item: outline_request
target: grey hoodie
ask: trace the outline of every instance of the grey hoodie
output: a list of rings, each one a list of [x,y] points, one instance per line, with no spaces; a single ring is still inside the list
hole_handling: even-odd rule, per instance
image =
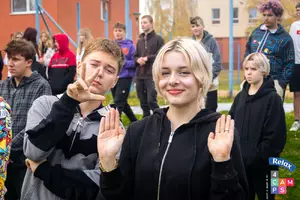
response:
[[[99,192],[99,182],[100,175],[98,154],[97,153],[97,138],[99,127],[101,117],[105,115],[110,108],[109,106],[104,107],[100,106],[86,117],[82,117],[80,112],[79,103],[65,94],[59,99],[54,96],[43,96],[36,100],[29,111],[24,140],[24,155],[29,159],[36,162],[46,161],[39,165],[33,174],[29,168],[27,171],[24,180],[21,195],[21,200],[55,200],[66,199],[79,200],[83,199],[88,200],[94,200]]]
[[[204,30],[203,39],[202,37],[201,43],[205,46],[207,51],[210,53],[212,53],[212,56],[214,61],[212,67],[213,65],[213,79],[215,79],[219,74],[221,70],[221,57],[219,48],[217,42],[213,36],[208,32]],[[193,36],[193,39],[196,40],[195,36]]]

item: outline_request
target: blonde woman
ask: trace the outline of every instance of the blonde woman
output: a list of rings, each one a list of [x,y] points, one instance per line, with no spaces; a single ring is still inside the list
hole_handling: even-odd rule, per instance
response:
[[[42,58],[43,57],[45,53],[46,55],[46,51],[47,53],[48,48],[52,48],[53,50],[53,42],[52,38],[48,32],[46,31],[42,31],[40,35],[40,37],[38,46],[39,52]]]
[[[85,49],[85,48],[87,45],[93,38],[92,34],[90,29],[86,28],[82,28],[82,30],[81,28],[78,34],[79,36],[79,42],[76,55],[76,63],[79,63],[77,62],[81,61],[81,59],[84,53]]]
[[[98,150],[100,161],[100,168],[102,172],[100,180],[102,193],[106,199],[142,200],[164,200],[168,199],[177,200],[187,199],[191,200],[208,199],[214,200],[219,199],[237,200],[246,199],[247,193],[247,183],[239,145],[236,141],[234,123],[230,116],[221,115],[205,108],[205,98],[212,81],[212,72],[210,58],[208,54],[201,44],[191,39],[179,38],[169,42],[160,49],[153,66],[153,78],[157,91],[169,104],[168,108],[154,110],[154,114],[134,123],[128,128],[126,136],[118,124],[118,112],[112,110],[106,117],[101,119],[98,140]],[[122,144],[122,149],[119,162],[116,158],[116,155]]]
[[[229,113],[235,121],[239,136],[242,149],[242,154],[248,179],[249,189],[249,200],[255,200],[255,194],[257,195],[259,200],[263,200],[265,199],[272,200],[276,196],[269,194],[272,192],[265,193],[269,190],[266,186],[266,176],[270,175],[270,170],[279,170],[273,167],[275,166],[270,166],[268,162],[269,157],[279,157],[285,145],[286,139],[286,129],[285,116],[281,98],[276,92],[275,85],[273,79],[270,75],[270,66],[269,61],[265,55],[261,53],[252,53],[247,56],[243,63],[244,75],[246,79],[241,92],[236,97]]]

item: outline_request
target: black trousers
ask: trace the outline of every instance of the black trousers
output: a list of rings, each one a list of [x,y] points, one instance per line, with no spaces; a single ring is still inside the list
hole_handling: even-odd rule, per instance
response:
[[[137,79],[136,82],[136,88],[138,97],[140,101],[141,107],[143,111],[143,118],[150,115],[150,110],[154,111],[156,108],[160,108],[159,107],[157,103],[157,93],[155,89],[154,83],[152,79]]]
[[[248,183],[249,187],[249,200],[255,200],[255,194],[257,195],[259,200],[273,200],[275,199],[275,195],[271,194],[270,190],[271,188],[270,184],[271,182],[270,171],[266,170],[246,170]],[[266,191],[266,184],[268,184],[268,189],[268,191]],[[268,177],[268,183],[267,182],[267,175]]]
[[[120,78],[115,86],[111,91],[114,99],[114,103],[115,103],[120,114],[121,115],[123,111],[127,116],[131,122],[136,121],[137,121],[137,119],[132,110],[130,106],[127,101],[130,92],[130,88],[132,83],[132,78]]]
[[[215,91],[211,91],[207,93],[206,106],[206,108],[210,109],[212,111],[216,112],[218,105],[218,92],[216,89]]]
[[[7,192],[5,195],[5,199],[8,200],[16,200],[20,199],[21,195],[21,191],[24,178],[27,168],[25,163],[25,159],[26,159],[23,153],[23,151],[11,151],[10,158],[10,160],[13,162],[8,164],[7,169],[7,178],[5,183],[6,189],[7,187]]]

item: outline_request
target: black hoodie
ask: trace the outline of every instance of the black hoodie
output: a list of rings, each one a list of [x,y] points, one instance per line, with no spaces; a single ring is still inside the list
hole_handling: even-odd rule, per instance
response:
[[[253,169],[268,169],[268,157],[279,157],[279,155],[282,151],[286,142],[286,130],[285,115],[281,98],[276,92],[273,79],[269,76],[264,79],[263,84],[255,95],[248,95],[248,91],[250,86],[246,81],[244,85],[243,89],[236,97],[229,113],[235,121],[235,126],[239,132],[240,142],[242,149],[242,153],[246,169],[248,170]]]
[[[102,192],[106,200],[154,200],[158,199],[163,200],[197,200],[201,199],[206,200],[217,200],[221,199],[236,200],[246,199],[247,189],[247,183],[239,145],[235,141],[232,148],[231,157],[229,161],[218,163],[214,162],[207,146],[207,139],[210,132],[214,131],[217,119],[220,117],[220,113],[214,113],[208,110],[202,110],[188,123],[181,126],[176,130],[168,148],[168,141],[170,141],[171,125],[166,115],[167,109],[156,109],[153,115],[140,121],[133,123],[129,128],[125,137],[119,162],[119,167],[111,172],[106,173],[102,173],[100,180]],[[161,170],[161,181],[159,181],[160,172]]]

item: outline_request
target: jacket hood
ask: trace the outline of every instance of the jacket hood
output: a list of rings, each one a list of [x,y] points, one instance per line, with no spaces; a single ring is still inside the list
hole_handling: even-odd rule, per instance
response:
[[[215,122],[220,118],[221,114],[216,112],[211,111],[208,109],[203,109],[195,115],[190,121],[187,125],[202,124],[207,124],[213,122]],[[166,114],[169,108],[168,106],[167,108],[159,109],[154,110],[154,112],[153,114],[157,117],[162,119],[167,117]]]
[[[256,93],[249,98],[245,98],[247,99],[246,102],[249,101],[253,101],[262,97],[270,93],[271,92],[276,92],[276,90],[274,86],[274,82],[272,77],[269,75],[266,77],[265,77],[262,85]],[[243,92],[247,95],[248,95],[248,91],[250,87],[250,84],[246,81],[243,86]]]
[[[36,80],[41,78],[42,77],[37,71],[33,71],[31,75],[32,76],[26,77],[23,78],[18,86],[18,87],[22,87],[27,85]],[[15,81],[13,77],[10,77],[11,84],[12,83],[15,87]]]
[[[202,43],[206,41],[207,40],[208,40],[213,37],[208,31],[204,30],[203,33],[202,42],[201,40]],[[192,39],[196,40],[196,38],[193,34]]]
[[[282,25],[278,24],[278,28],[276,29],[269,30],[271,34],[274,34],[279,35],[285,32],[285,30]],[[268,29],[265,24],[261,24],[257,29],[263,30],[264,31],[268,30]]]
[[[56,40],[59,45],[59,46],[58,50],[60,54],[63,54],[69,50],[69,40],[66,34],[58,34],[54,35],[55,40]]]

